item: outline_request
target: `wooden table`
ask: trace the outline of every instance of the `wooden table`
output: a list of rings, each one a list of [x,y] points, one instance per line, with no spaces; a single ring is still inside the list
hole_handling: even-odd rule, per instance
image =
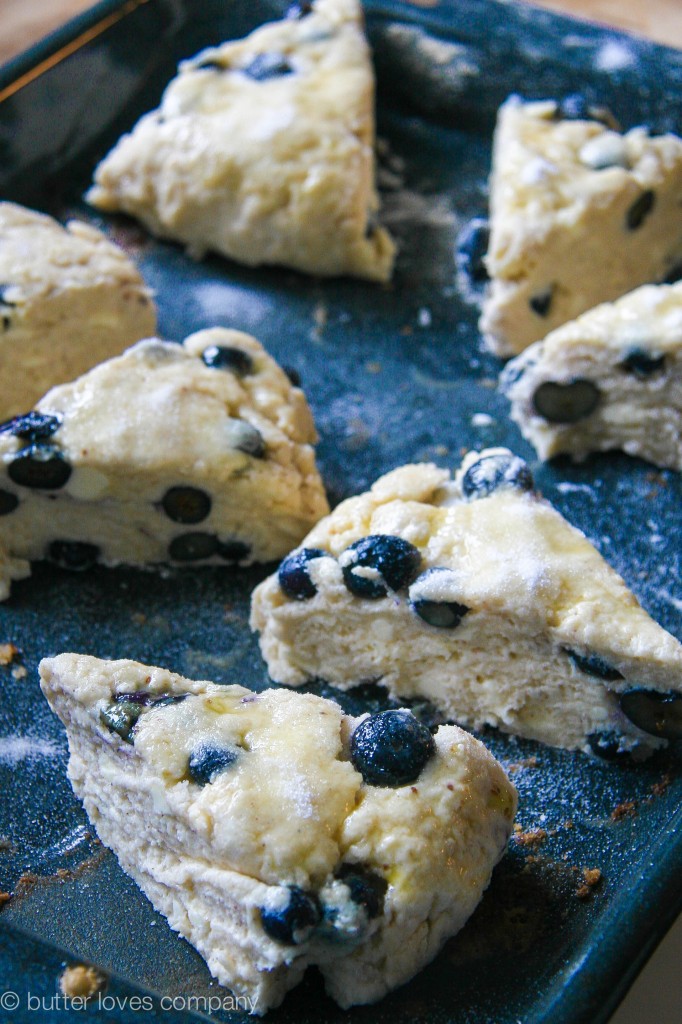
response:
[[[612,1019],[612,1024],[678,1024],[682,1018],[682,999],[680,995],[679,966],[682,961],[682,919],[680,919],[640,976],[624,1002]],[[682,48],[682,0],[538,0],[536,5],[578,17],[587,18],[646,36],[657,41]],[[92,0],[0,0],[0,63],[17,54],[70,18],[92,6]],[[425,6],[435,5],[435,0],[414,0]]]
[[[577,17],[588,18],[646,36],[664,43],[682,48],[682,0],[537,0],[537,5]],[[94,0],[0,0],[0,63],[23,50],[70,18],[91,6]],[[432,5],[433,0],[421,0],[421,4]]]

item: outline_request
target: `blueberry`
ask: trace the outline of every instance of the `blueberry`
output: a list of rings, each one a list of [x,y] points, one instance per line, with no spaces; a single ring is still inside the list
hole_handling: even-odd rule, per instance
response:
[[[230,371],[240,378],[254,373],[254,364],[251,355],[239,348],[228,346],[217,346],[213,345],[205,349],[202,354],[202,359],[207,367]]]
[[[571,649],[566,648],[566,652],[578,669],[584,673],[607,681],[614,681],[624,678],[620,672],[598,656],[593,654],[587,655],[583,655]]]
[[[533,491],[535,482],[526,461],[510,452],[485,455],[471,464],[463,475],[461,485],[464,496],[468,498],[483,498],[501,488],[513,488],[520,491]]]
[[[371,535],[354,542],[342,555],[342,569],[344,581],[347,587],[354,595],[370,599],[376,599],[385,596],[388,588],[395,591],[407,586],[412,582],[418,573],[421,561],[421,556],[417,548],[402,538],[391,535]],[[375,570],[379,574],[380,579],[358,574],[356,570],[361,567]]]
[[[100,553],[99,547],[90,543],[71,540],[54,540],[48,547],[47,555],[48,559],[63,568],[78,571],[86,570],[95,565],[98,560]]]
[[[207,518],[210,513],[212,504],[210,496],[202,490],[188,486],[175,486],[167,490],[162,500],[161,504],[165,513],[172,521],[185,524],[196,524]]]
[[[201,786],[212,783],[217,776],[234,764],[238,757],[238,752],[233,749],[217,747],[208,745],[201,745],[192,752],[189,758],[188,771],[191,781]]]
[[[33,411],[23,415],[17,416],[10,420],[0,424],[0,433],[9,433],[19,438],[33,442],[49,438],[58,430],[62,422],[61,416],[46,414]]]
[[[296,387],[300,387],[301,383],[301,376],[299,372],[294,368],[290,366],[283,366],[282,368],[292,385]]]
[[[583,378],[577,378],[565,384],[548,381],[538,387],[533,396],[533,405],[536,413],[551,423],[568,424],[577,422],[591,415],[599,405],[601,394],[598,387],[590,380]]]
[[[352,901],[364,907],[369,919],[374,919],[382,914],[385,895],[389,885],[382,876],[360,865],[350,864],[343,864],[338,871],[336,877],[345,883],[350,892],[350,897]]]
[[[676,263],[669,270],[663,280],[663,283],[672,284],[677,282],[682,279],[682,263]]]
[[[631,761],[631,749],[623,744],[624,737],[616,731],[602,731],[590,734],[587,738],[588,745],[593,753],[604,760],[627,762]]]
[[[312,2],[305,2],[305,0],[301,0],[301,2],[293,2],[288,8],[286,12],[286,19],[292,19],[299,20],[308,15],[312,12],[313,8]]]
[[[626,214],[626,226],[628,230],[633,231],[641,227],[644,221],[652,210],[655,204],[655,193],[651,190],[645,190],[640,195],[632,204]]]
[[[489,278],[484,259],[488,249],[490,229],[488,220],[480,218],[473,218],[460,233],[457,244],[457,268],[467,274],[473,284],[483,285]]]
[[[144,703],[127,699],[124,695],[120,695],[115,701],[100,710],[100,719],[111,731],[116,733],[127,743],[133,744],[133,729],[144,709]]]
[[[454,601],[450,602],[420,599],[411,602],[411,607],[422,620],[434,627],[452,629],[456,628],[470,609],[465,605]]]
[[[188,694],[162,694],[158,696],[154,696],[146,691],[136,691],[132,693],[122,693],[117,695],[112,703],[100,710],[100,720],[112,731],[116,733],[126,742],[132,744],[134,740],[133,733],[138,720],[146,708],[154,708],[178,703],[185,699]]]
[[[554,285],[551,285],[530,298],[529,303],[530,308],[539,316],[544,318],[548,316],[551,308],[554,292]]]
[[[256,81],[260,82],[284,76],[292,73],[293,69],[284,55],[276,53],[263,53],[256,56],[249,65],[242,69],[243,73]]]
[[[612,113],[607,108],[591,105],[582,94],[574,93],[563,98],[558,105],[555,114],[555,120],[590,120],[599,122],[614,130],[618,130],[619,126]]]
[[[641,348],[632,348],[627,355],[619,365],[623,369],[641,379],[644,379],[659,371],[663,370],[665,363],[665,356],[653,354]]]
[[[263,930],[273,940],[288,945],[294,945],[304,942],[322,920],[322,913],[319,902],[315,894],[306,892],[294,885],[288,887],[288,902],[282,909],[274,910],[267,908],[261,908],[260,913]]]
[[[0,516],[6,515],[11,513],[19,506],[19,499],[14,493],[1,489],[0,490]]]
[[[223,560],[229,563],[235,564],[243,561],[248,558],[251,552],[251,548],[244,542],[237,540],[232,540],[222,541],[218,540],[217,545],[217,555]]]
[[[180,535],[174,538],[171,542],[168,549],[170,560],[181,562],[190,562],[208,559],[217,553],[218,541],[214,535],[200,532],[193,532]]]
[[[56,490],[62,488],[70,478],[72,470],[61,451],[53,446],[39,443],[35,443],[17,452],[8,467],[7,471],[10,478],[15,483],[28,488],[48,490]]]
[[[425,765],[435,753],[435,743],[427,727],[421,724],[412,713],[406,710],[389,710],[372,715],[360,723],[352,735],[350,745],[351,762],[367,784],[386,787],[398,787],[416,781]]]
[[[265,442],[260,432],[250,424],[242,420],[237,420],[233,436],[234,447],[242,452],[255,458],[263,458],[265,455]]]
[[[636,687],[623,693],[618,697],[622,712],[630,721],[643,731],[660,738],[674,740],[682,738],[682,694],[673,692],[658,692]]]
[[[304,600],[313,597],[317,592],[317,588],[310,577],[309,572],[309,564],[312,560],[329,555],[325,551],[315,548],[303,548],[287,556],[280,565],[278,572],[278,580],[280,588],[287,596],[296,600]]]

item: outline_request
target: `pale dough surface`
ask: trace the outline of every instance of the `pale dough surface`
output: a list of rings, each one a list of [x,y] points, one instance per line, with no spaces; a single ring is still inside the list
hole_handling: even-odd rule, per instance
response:
[[[15,559],[34,560],[49,556],[49,546],[56,541],[87,543],[98,548],[98,561],[106,564],[151,565],[176,562],[169,549],[189,533],[214,537],[222,544],[242,544],[245,550],[234,560],[242,564],[282,557],[329,509],[314,457],[315,426],[304,395],[253,337],[222,327],[191,334],[182,345],[153,339],[143,341],[70,384],[54,388],[38,403],[37,410],[61,421],[54,435],[37,444],[37,457],[55,448],[72,471],[62,488],[47,490],[17,484],[11,477],[13,463],[30,444],[25,439],[0,431],[0,493],[14,495],[18,507],[0,518],[0,545]],[[170,517],[163,504],[168,491],[179,486],[204,493],[211,507],[199,522],[180,522]],[[244,375],[206,365],[202,355],[214,348],[235,348],[252,362],[252,371]],[[225,564],[226,559],[203,541],[207,554],[190,562]],[[245,450],[260,438],[263,450],[259,458]]]
[[[0,421],[29,410],[51,386],[73,379],[104,359],[117,355],[134,342],[155,334],[156,316],[151,294],[131,260],[94,227],[72,220],[64,227],[48,216],[10,202],[0,202]]]
[[[612,303],[605,303],[550,333],[543,341],[535,343],[508,364],[501,378],[501,385],[511,403],[511,416],[543,460],[565,452],[578,461],[592,452],[619,449],[665,468],[682,469],[682,282],[674,285],[646,285]],[[548,383],[570,388],[575,380],[592,382],[600,394],[593,412],[573,423],[556,423],[544,417],[534,403],[537,389]]]
[[[611,301],[645,283],[661,281],[682,261],[682,140],[671,134],[650,136],[646,128],[635,128],[623,135],[594,120],[557,120],[554,101],[527,102],[513,96],[500,108],[494,140],[490,195],[490,241],[486,262],[491,280],[480,324],[487,346],[499,356],[514,355],[555,328],[604,301]],[[636,227],[627,226],[632,209],[649,192],[653,203]],[[546,312],[535,312],[530,302],[549,302]]]
[[[467,500],[461,490],[461,477],[474,460],[500,450],[469,454],[454,480],[448,470],[427,464],[402,466],[376,481],[370,491],[344,501],[305,538],[301,547],[321,549],[329,554],[310,563],[318,593],[308,600],[292,600],[282,591],[275,573],[254,590],[250,623],[260,634],[261,649],[273,680],[294,686],[319,677],[345,690],[368,680],[379,680],[396,697],[427,697],[449,718],[471,728],[491,724],[503,730],[560,747],[587,749],[589,735],[614,731],[632,746],[652,747],[661,742],[638,729],[620,712],[617,693],[634,686],[682,692],[682,645],[652,619],[584,535],[537,494],[503,487],[484,497]],[[421,556],[421,572],[438,567],[449,571],[434,578],[420,577],[407,590],[370,601],[353,595],[345,586],[338,558],[347,547],[364,536],[393,534],[415,545]],[[410,603],[423,598],[461,604],[469,609],[455,629],[439,628],[421,620]],[[608,682],[580,670],[568,652],[584,657],[597,656],[623,676]]]
[[[373,222],[379,205],[374,183],[374,78],[363,29],[361,5],[355,0],[316,0],[310,14],[264,25],[244,39],[208,49],[180,65],[178,76],[168,85],[158,109],[144,116],[99,165],[88,200],[103,210],[122,210],[137,217],[155,234],[180,241],[196,256],[212,250],[249,265],[280,264],[318,275],[350,275],[385,281],[391,276],[394,246],[387,232]],[[284,63],[287,70],[280,74],[250,73],[254,60]]]
[[[41,662],[42,691],[67,728],[70,752],[69,776],[100,836],[173,927],[197,947],[219,982],[252,999],[257,1014],[278,1003],[311,963],[318,964],[331,994],[342,1006],[374,1001],[415,974],[465,922],[482,896],[493,867],[505,849],[516,807],[516,793],[501,767],[481,743],[454,726],[441,726],[435,737],[436,749],[413,784],[386,789],[366,784],[349,759],[348,740],[359,720],[348,718],[334,701],[278,689],[255,694],[239,686],[190,681],[167,671],[127,661],[108,662],[80,655],[66,654]],[[333,903],[341,915],[341,931],[332,937],[321,924],[306,940],[291,946],[274,940],[262,928],[260,909],[280,907],[291,884],[317,895],[323,907]],[[129,744],[108,728],[99,716],[117,694],[143,691],[151,696],[189,694],[182,702],[143,711]],[[380,915],[366,919],[337,875],[341,866],[356,865],[384,879],[386,891]],[[236,750],[236,761],[202,787],[188,775],[189,755],[204,744]]]

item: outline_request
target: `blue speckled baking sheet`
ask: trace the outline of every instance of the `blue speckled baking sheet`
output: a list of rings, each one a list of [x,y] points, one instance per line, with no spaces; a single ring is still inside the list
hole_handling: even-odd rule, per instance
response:
[[[0,72],[0,194],[64,217],[75,214],[97,225],[128,249],[157,293],[162,334],[178,339],[201,327],[223,324],[254,332],[279,361],[300,373],[320,430],[319,462],[333,503],[366,487],[377,475],[406,461],[427,459],[453,467],[465,448],[505,443],[529,459],[542,492],[597,545],[659,622],[682,637],[680,476],[619,455],[599,455],[576,467],[562,459],[542,467],[508,419],[506,403],[494,389],[501,362],[480,350],[475,308],[457,285],[454,252],[457,233],[472,216],[485,214],[491,133],[496,106],[514,89],[535,98],[585,90],[590,98],[610,104],[622,123],[679,129],[682,56],[655,45],[513,4],[476,0],[420,6],[385,1],[366,4],[379,84],[378,114],[384,211],[401,247],[394,283],[387,288],[356,281],[318,281],[282,270],[249,270],[216,258],[194,264],[175,246],[156,243],[130,221],[94,214],[80,200],[96,161],[123,130],[156,102],[178,59],[281,14],[286,4],[259,0],[132,0],[104,3]],[[0,1001],[0,1021],[22,1022],[109,1019],[125,1024],[147,1020],[241,1019],[213,1002],[228,995],[212,982],[201,958],[171,931],[94,837],[66,779],[64,732],[39,693],[36,667],[41,657],[63,650],[140,659],[194,676],[264,687],[267,675],[247,623],[249,593],[269,569],[213,570],[162,573],[99,570],[75,576],[41,564],[0,609],[0,642],[13,642],[21,652],[15,663],[0,666],[3,697],[0,725],[0,888],[13,894],[0,913],[0,988],[17,993],[18,1007]],[[417,979],[376,1006],[342,1013],[326,997],[314,971],[271,1017],[272,1021],[461,1024],[597,1024],[606,1020],[682,904],[680,750],[661,753],[642,767],[618,767],[489,732],[482,737],[509,768],[520,791],[524,841],[513,841],[475,917]],[[77,1011],[53,1001],[62,964],[90,960],[109,974],[108,1002]],[[356,712],[382,703],[378,690],[341,697]],[[581,899],[582,870],[596,868],[603,879]],[[135,1010],[132,995],[152,1001]]]

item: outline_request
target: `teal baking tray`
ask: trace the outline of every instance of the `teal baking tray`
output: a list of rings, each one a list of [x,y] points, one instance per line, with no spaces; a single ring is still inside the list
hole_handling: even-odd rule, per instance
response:
[[[0,198],[23,202],[60,217],[81,216],[127,248],[156,292],[163,336],[179,339],[195,329],[221,324],[254,332],[280,362],[298,371],[320,427],[319,463],[333,503],[365,488],[377,475],[403,462],[425,459],[453,467],[463,448],[505,444],[529,459],[541,491],[598,546],[658,621],[682,637],[680,477],[618,454],[595,456],[577,467],[562,459],[541,466],[508,418],[506,403],[493,387],[502,363],[481,350],[472,297],[456,278],[457,235],[473,216],[485,216],[492,127],[497,106],[513,90],[530,97],[557,97],[581,89],[589,99],[610,105],[624,126],[647,122],[654,130],[681,130],[682,55],[653,44],[515,4],[480,0],[415,5],[379,0],[365,4],[378,78],[378,117],[384,214],[401,246],[395,278],[390,288],[350,280],[322,281],[278,269],[248,269],[218,258],[193,263],[178,247],[152,240],[131,221],[97,214],[81,200],[96,162],[138,116],[156,104],[179,59],[282,14],[286,4],[261,0],[106,0],[0,70]],[[148,573],[121,570],[72,575],[41,562],[0,609],[0,641],[17,645],[27,676],[0,665],[0,889],[12,894],[0,913],[0,990],[17,995],[0,1001],[0,1021],[29,1022],[241,1020],[218,1001],[228,994],[211,980],[202,959],[166,925],[95,837],[66,780],[65,734],[40,695],[36,668],[41,657],[65,650],[147,661],[197,677],[261,688],[269,684],[247,618],[250,590],[271,568]],[[643,765],[621,767],[486,731],[481,737],[510,769],[520,792],[521,841],[512,841],[478,910],[467,926],[416,979],[375,1006],[343,1012],[327,999],[314,970],[270,1017],[274,1023],[603,1024],[682,906],[681,757],[677,747]],[[90,961],[107,973],[106,1000],[79,1011],[55,1002],[57,978],[65,962]],[[364,689],[338,698],[354,712],[385,705],[380,688]],[[603,878],[584,895],[582,871],[596,868]]]

